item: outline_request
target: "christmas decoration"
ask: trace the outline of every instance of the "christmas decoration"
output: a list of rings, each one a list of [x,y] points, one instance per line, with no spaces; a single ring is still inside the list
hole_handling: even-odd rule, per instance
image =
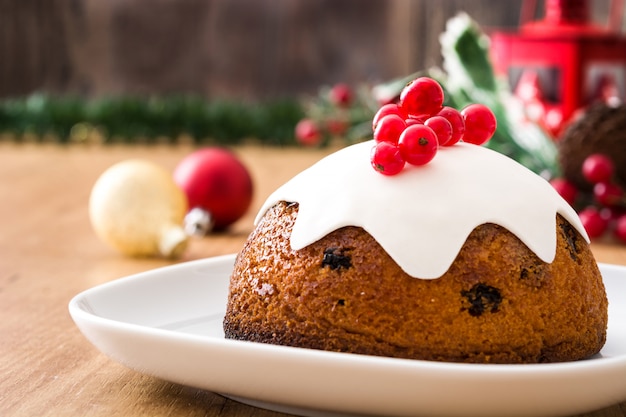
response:
[[[253,185],[251,177],[247,169],[239,159],[229,150],[217,147],[208,147],[196,151],[190,154],[181,161],[174,170],[173,177],[175,182],[186,195],[190,211],[186,219],[186,228],[196,234],[203,235],[213,230],[223,230],[243,216],[250,206],[253,195]]]
[[[496,76],[490,57],[489,39],[477,23],[463,12],[448,21],[445,32],[440,36],[444,72],[436,69],[431,70],[442,84],[451,107],[462,108],[474,102],[485,105],[493,111],[498,122],[496,132],[486,146],[518,161],[533,171],[547,178],[551,178],[558,175],[560,171],[557,161],[557,150],[551,136],[542,126],[527,120],[521,103],[514,98],[507,84]]]
[[[420,166],[429,163],[436,155],[439,148],[452,146],[460,140],[477,145],[484,145],[495,133],[497,122],[493,113],[488,107],[480,104],[470,104],[460,111],[443,105],[445,99],[443,89],[437,81],[427,77],[420,77],[409,82],[401,92],[398,104],[384,104],[374,116],[372,123],[374,130],[373,136],[375,144],[370,153],[370,161],[373,168],[384,175],[397,175],[406,164]]]
[[[303,110],[297,99],[279,99],[253,103],[231,100],[211,99],[194,96],[174,96],[143,98],[121,96],[88,100],[84,98],[35,94],[27,97],[0,101],[0,133],[18,140],[27,135],[39,140],[51,137],[62,143],[79,143],[90,142],[107,143],[122,142],[127,143],[165,141],[176,143],[182,135],[196,144],[237,144],[249,139],[254,139],[270,145],[294,145],[293,127],[303,115]]]
[[[173,180],[170,173],[162,167],[146,160],[133,159],[120,162],[107,169],[97,180],[91,192],[89,203],[89,213],[92,226],[98,237],[113,248],[126,255],[133,256],[161,256],[171,258],[180,256],[186,248],[188,238],[182,226],[187,207],[186,197]]]
[[[531,20],[525,14],[535,14],[536,1],[525,0],[523,4],[522,23],[519,32],[494,31],[491,35],[491,50],[496,71],[507,78],[511,89],[524,103],[529,117],[543,125],[557,138],[568,121],[581,109],[597,101],[617,103],[625,97],[626,67],[626,38],[620,33],[623,13],[623,1],[610,1],[609,20],[605,25],[591,21],[589,0],[548,0],[544,2],[545,14],[541,20]]]
[[[319,146],[323,138],[321,129],[319,128],[314,120],[306,118],[304,118],[297,123],[295,127],[295,136],[298,143],[304,146]]]
[[[572,121],[561,136],[558,143],[559,159],[563,176],[552,181],[554,187],[578,211],[584,226],[592,238],[607,237],[613,235],[620,241],[626,242],[626,200],[625,196],[626,182],[626,105],[615,106],[599,103],[589,107]]]
[[[552,137],[543,126],[526,119],[523,104],[515,98],[505,82],[497,78],[490,59],[489,39],[476,22],[463,12],[447,21],[446,30],[440,37],[443,68],[433,67],[373,86],[365,85],[356,88],[349,106],[338,105],[332,87],[321,87],[318,96],[305,102],[304,107],[307,119],[313,120],[320,129],[328,124],[329,120],[342,119],[348,127],[343,136],[347,144],[373,138],[372,119],[383,104],[398,103],[403,88],[412,80],[424,76],[437,80],[443,88],[445,97],[444,106],[459,109],[464,108],[473,103],[480,103],[490,108],[498,121],[497,129],[487,146],[516,160],[533,171],[547,178],[558,176],[560,172],[557,160],[557,150]],[[326,133],[327,139],[321,143],[326,143],[331,135]]]
[[[618,182],[626,185],[626,105],[614,106],[598,103],[589,107],[570,123],[558,141],[559,162],[562,168],[562,174],[577,187],[585,191],[591,191],[592,185],[583,175],[582,166],[586,158],[593,154],[603,154],[608,156],[613,160],[615,168],[615,177]]]
[[[318,94],[312,97],[305,97],[301,99],[304,115],[294,128],[294,135],[298,143],[304,146],[325,146],[337,139],[349,145],[372,137],[372,129],[371,124],[373,115],[378,109],[380,104],[372,93],[372,85],[360,85],[356,87],[352,87],[344,83],[338,83],[331,86],[323,86],[319,89]]]

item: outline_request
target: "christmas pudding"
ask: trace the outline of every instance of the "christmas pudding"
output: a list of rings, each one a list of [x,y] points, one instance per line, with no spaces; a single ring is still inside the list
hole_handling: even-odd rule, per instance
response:
[[[528,363],[570,361],[586,358],[599,352],[605,341],[607,321],[607,300],[600,272],[589,247],[589,240],[575,211],[557,194],[548,182],[502,154],[468,142],[438,147],[436,156],[421,166],[408,165],[388,176],[378,172],[390,159],[376,159],[377,149],[383,141],[375,140],[347,147],[325,158],[292,179],[269,196],[257,216],[256,227],[237,257],[231,278],[224,327],[226,338],[340,352],[439,361],[491,363]]]

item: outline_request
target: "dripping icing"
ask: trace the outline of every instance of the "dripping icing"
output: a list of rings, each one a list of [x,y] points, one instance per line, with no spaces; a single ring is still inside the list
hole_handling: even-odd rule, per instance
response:
[[[411,276],[424,279],[438,278],[446,272],[473,229],[484,223],[494,223],[504,227],[513,233],[546,263],[552,262],[556,253],[556,213],[562,215],[589,242],[587,235],[574,209],[558,195],[547,181],[508,157],[483,147],[462,143],[440,149],[433,161],[422,167],[407,166],[400,174],[390,177],[379,174],[371,167],[369,155],[374,142],[369,141],[347,147],[326,157],[294,177],[269,196],[257,216],[255,225],[268,209],[279,201],[297,202],[300,208],[289,240],[293,249],[298,250],[320,239],[331,232],[345,226],[358,226],[370,233],[402,269]]]

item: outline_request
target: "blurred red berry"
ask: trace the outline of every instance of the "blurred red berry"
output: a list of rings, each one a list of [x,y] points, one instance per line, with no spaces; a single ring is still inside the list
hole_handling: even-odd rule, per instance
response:
[[[335,118],[331,118],[326,121],[326,128],[330,134],[339,136],[344,135],[348,128],[348,122],[344,120]]]
[[[578,195],[578,190],[575,185],[571,182],[564,178],[556,178],[552,180],[551,179],[550,183],[559,195],[571,205],[575,205],[574,204]]]
[[[340,107],[347,107],[351,105],[353,99],[353,95],[352,90],[347,84],[342,83],[338,83],[331,88],[329,97],[331,102],[336,105]]]
[[[587,207],[578,214],[582,224],[590,238],[595,238],[599,237],[604,234],[608,226],[608,222],[600,213],[595,207]]]
[[[295,136],[297,141],[301,144],[307,146],[315,146],[319,145],[322,139],[322,134],[316,122],[311,119],[305,118],[298,122],[295,128]]]
[[[593,192],[595,200],[599,203],[606,206],[614,206],[618,205],[622,202],[624,193],[622,189],[615,184],[606,182],[599,182],[594,185]]]
[[[582,174],[590,183],[594,184],[602,182],[606,183],[610,181],[614,172],[614,165],[612,160],[608,156],[601,154],[591,154],[583,161],[582,168]]]
[[[626,243],[626,214],[623,214],[616,220],[614,233],[617,238],[621,241],[625,243]]]
[[[624,209],[620,207],[601,207],[600,209],[600,213],[602,217],[610,223],[615,221],[620,217],[625,214]]]

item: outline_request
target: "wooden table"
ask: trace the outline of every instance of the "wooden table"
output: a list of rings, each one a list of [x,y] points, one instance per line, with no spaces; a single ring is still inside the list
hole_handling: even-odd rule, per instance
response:
[[[130,370],[104,356],[83,337],[68,315],[67,304],[74,295],[90,287],[127,275],[167,265],[173,262],[160,259],[132,259],[121,256],[100,242],[92,231],[87,212],[89,193],[97,177],[115,162],[134,157],[149,159],[171,169],[192,149],[184,146],[79,146],[63,147],[51,144],[17,144],[0,143],[0,416],[188,416],[278,416],[282,414],[245,406],[212,393],[171,383]],[[237,252],[252,227],[252,218],[265,197],[275,188],[303,168],[311,164],[329,151],[266,148],[247,146],[236,150],[249,167],[255,182],[256,191],[252,209],[229,233],[193,240],[182,261]],[[598,261],[626,265],[626,247],[608,244],[593,244]],[[626,417],[626,403],[585,415],[589,417]]]

